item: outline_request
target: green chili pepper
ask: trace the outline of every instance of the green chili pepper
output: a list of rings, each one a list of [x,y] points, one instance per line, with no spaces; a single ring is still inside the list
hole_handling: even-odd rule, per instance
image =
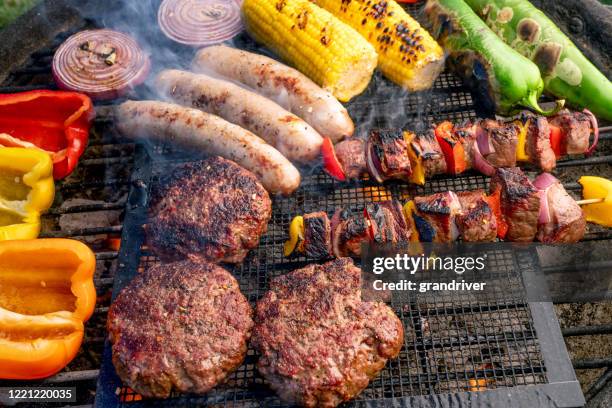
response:
[[[537,101],[543,91],[544,85],[538,68],[535,64],[503,42],[478,16],[463,0],[429,0],[424,11],[433,25],[433,32],[448,53],[448,61],[455,71],[478,89],[499,114],[510,114],[524,107],[544,115],[553,115],[563,106],[563,101],[558,101],[557,106],[550,111],[543,111]]]
[[[536,63],[540,69],[547,92],[557,97],[566,99],[568,103],[579,108],[587,108],[600,117],[612,121],[612,84],[578,49],[566,35],[541,11],[525,0],[466,0],[471,8],[483,18],[488,26],[516,50]]]

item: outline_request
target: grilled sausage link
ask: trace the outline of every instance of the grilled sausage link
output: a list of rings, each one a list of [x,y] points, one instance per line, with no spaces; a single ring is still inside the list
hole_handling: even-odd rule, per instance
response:
[[[198,52],[192,64],[194,71],[206,73],[212,71],[230,79],[243,83],[262,95],[273,100],[286,109],[294,113],[303,119],[318,131],[322,136],[331,138],[334,143],[354,134],[354,125],[346,109],[330,92],[326,91],[300,72],[270,58],[225,46],[213,46],[202,49]]]
[[[233,161],[254,173],[269,192],[288,195],[297,189],[300,183],[300,173],[280,152],[252,133],[219,117],[195,109],[187,108],[174,104],[156,101],[126,101],[116,108],[117,125],[120,132],[128,138],[149,138],[156,141],[170,141],[190,151],[198,150],[207,155],[217,155]]]
[[[158,76],[156,82],[157,88],[164,94],[175,102],[185,106],[193,107],[221,117],[254,133],[276,148],[292,162],[307,163],[316,160],[319,155],[323,139],[313,128],[300,118],[269,99],[243,88],[228,81],[215,78],[206,75],[176,70],[164,70]]]

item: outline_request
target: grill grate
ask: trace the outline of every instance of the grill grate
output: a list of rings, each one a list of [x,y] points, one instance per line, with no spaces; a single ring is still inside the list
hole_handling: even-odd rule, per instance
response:
[[[483,379],[490,392],[472,393],[471,398],[486,401],[497,387],[521,406],[535,406],[534,400],[520,404],[522,394],[512,393],[516,386],[541,384],[537,389],[561,405],[576,406],[582,404],[576,394],[575,381],[552,309],[548,306],[496,301],[489,304],[475,304],[455,299],[441,305],[433,301],[407,305],[392,305],[408,329],[400,357],[389,362],[381,374],[359,398],[361,402],[401,396],[408,402],[422,402],[421,395],[433,404],[448,406],[450,398],[434,394],[462,392],[474,387],[470,380]],[[104,328],[113,285],[115,295],[136,271],[158,261],[141,246],[147,188],[157,175],[152,172],[153,165],[141,146],[135,146],[117,135],[106,106],[97,106],[98,117],[94,125],[89,146],[76,172],[58,185],[56,204],[44,218],[43,236],[72,237],[89,243],[96,253],[97,271],[95,279],[99,300],[94,316],[87,324],[85,341],[78,357],[60,374],[39,382],[23,383],[0,381],[0,386],[49,384],[77,386],[77,404],[92,403],[95,393],[97,406],[117,406],[121,400],[131,406],[141,405],[138,396],[120,384],[110,361],[110,347],[103,347],[106,334]],[[242,289],[253,303],[266,290],[270,278],[303,265],[308,261],[302,257],[285,260],[280,251],[291,216],[305,212],[324,209],[331,213],[339,204],[356,211],[366,202],[396,198],[403,200],[412,194],[425,194],[448,189],[486,188],[486,179],[478,175],[468,174],[456,179],[437,178],[422,188],[393,183],[381,187],[367,181],[345,185],[338,184],[325,175],[316,173],[306,177],[299,193],[292,197],[275,200],[272,223],[259,248],[250,255],[250,262],[233,271],[240,279]],[[471,94],[455,76],[445,73],[436,82],[432,91],[406,95],[377,75],[369,89],[351,104],[350,112],[359,123],[358,133],[362,134],[372,127],[407,127],[418,131],[425,124],[445,119],[459,121],[481,116]],[[231,377],[229,385],[219,388],[205,397],[178,396],[162,404],[173,407],[209,405],[274,406],[279,402],[263,384],[254,367],[256,357],[251,350],[245,364]],[[56,47],[72,33],[94,25],[91,21],[83,20],[67,32],[61,33],[44,48],[32,54],[24,66],[13,71],[2,85],[2,93],[54,88],[49,64]],[[611,159],[602,148],[593,162],[576,160],[564,162],[562,170],[598,163],[610,164]],[[60,219],[68,215],[81,215],[85,224],[78,228],[61,228]],[[102,237],[123,235],[121,252],[110,250]],[[599,230],[591,226],[587,239],[611,239],[610,230]],[[109,211],[117,213],[112,223],[99,222],[98,214]],[[97,203],[65,204],[71,198],[91,199]],[[411,14],[420,15],[418,6],[410,6]],[[254,46],[245,40],[245,49]]]

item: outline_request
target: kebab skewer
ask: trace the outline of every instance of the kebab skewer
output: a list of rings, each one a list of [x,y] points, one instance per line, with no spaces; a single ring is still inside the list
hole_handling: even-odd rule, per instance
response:
[[[567,155],[590,154],[596,147],[600,136],[596,118],[589,112],[572,112],[564,110],[551,118],[526,113],[511,120],[497,120],[487,119],[456,124],[446,121],[436,126],[434,130],[419,135],[398,129],[386,130],[373,130],[366,141],[356,138],[348,139],[334,146],[328,140],[322,149],[325,170],[336,179],[343,181],[347,179],[359,178],[365,173],[369,173],[371,177],[381,183],[389,179],[397,179],[421,185],[429,178],[438,174],[458,175],[471,168],[491,177],[497,168],[513,167],[522,162],[529,162],[543,171],[549,172],[555,168],[557,159]]]
[[[610,225],[612,201],[612,182],[599,178],[581,178],[587,200],[578,203],[569,195],[559,180],[548,173],[542,173],[532,183],[520,168],[504,168],[496,170],[491,181],[490,191],[478,190],[457,192],[449,191],[418,197],[402,205],[396,200],[367,204],[363,211],[355,214],[343,209],[337,209],[330,221],[327,213],[322,211],[295,217],[290,224],[289,239],[285,244],[284,254],[301,253],[310,258],[321,259],[331,256],[361,256],[361,243],[434,242],[448,243],[460,239],[465,242],[490,242],[499,239],[514,242],[528,242],[536,240],[546,243],[573,243],[582,239],[586,230],[585,212],[590,220]],[[583,211],[579,204],[590,206],[603,206],[594,213],[601,217],[597,220],[589,216],[589,211]]]

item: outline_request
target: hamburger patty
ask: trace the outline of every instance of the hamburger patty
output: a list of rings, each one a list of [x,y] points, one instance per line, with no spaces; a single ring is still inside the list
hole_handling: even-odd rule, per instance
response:
[[[145,397],[167,398],[172,390],[200,394],[206,392],[221,382],[232,372],[240,366],[247,352],[247,344],[253,324],[251,307],[242,293],[235,278],[223,268],[203,260],[187,260],[180,262],[156,265],[136,276],[128,286],[122,290],[110,308],[107,323],[112,349],[112,360],[119,376],[124,383]]]
[[[267,192],[252,173],[231,161],[218,157],[214,157],[203,161],[182,165],[153,189],[148,223],[145,227],[147,242],[156,254],[165,259],[177,260],[193,254],[214,262],[241,263],[249,251],[257,246],[261,235],[267,230],[267,225],[271,215],[271,201]]]
[[[340,258],[322,265],[313,264],[272,280],[271,288],[257,304],[256,323],[253,333],[252,344],[261,355],[258,362],[258,369],[270,385],[285,402],[311,407],[333,407],[358,395],[383,368],[389,358],[394,358],[399,354],[403,341],[403,325],[391,309],[383,303],[361,301],[361,272],[349,258]]]

